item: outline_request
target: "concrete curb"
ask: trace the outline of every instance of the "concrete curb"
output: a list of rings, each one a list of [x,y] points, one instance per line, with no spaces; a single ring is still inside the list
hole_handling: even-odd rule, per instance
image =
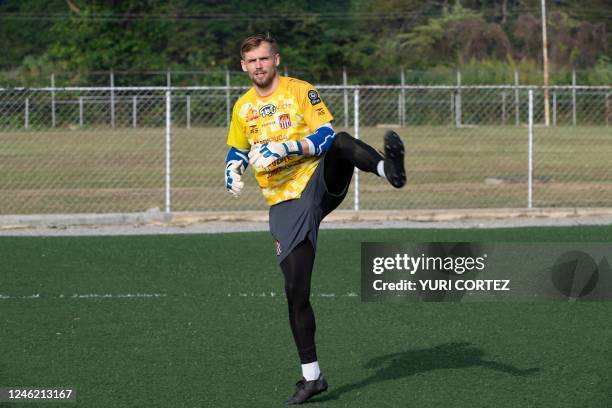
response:
[[[149,211],[138,213],[78,214],[5,215],[0,216],[0,230],[39,228],[51,228],[79,226],[99,226],[118,225],[182,227],[214,223],[268,223],[268,211],[197,212],[177,212],[169,214],[157,211]],[[462,209],[440,210],[366,210],[362,211],[336,210],[326,218],[325,223],[341,224],[346,223],[407,221],[421,223],[438,223],[464,221],[479,221],[521,219],[575,219],[596,217],[612,222],[612,208],[545,208],[525,209],[502,208],[498,209]]]

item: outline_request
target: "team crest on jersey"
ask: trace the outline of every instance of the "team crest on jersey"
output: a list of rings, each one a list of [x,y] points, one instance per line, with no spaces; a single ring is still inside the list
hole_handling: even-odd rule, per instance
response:
[[[282,129],[288,129],[290,126],[291,128],[291,120],[289,114],[281,114],[278,119],[279,124]]]
[[[272,116],[275,112],[276,114],[276,106],[272,104],[267,104],[262,107],[259,112],[262,117]]]
[[[283,253],[282,252],[281,245],[279,241],[277,240],[275,240],[276,253],[278,257],[279,256]]]
[[[310,101],[311,105],[313,105],[313,106],[321,102],[321,100],[316,90],[310,90],[308,93],[308,97]]]

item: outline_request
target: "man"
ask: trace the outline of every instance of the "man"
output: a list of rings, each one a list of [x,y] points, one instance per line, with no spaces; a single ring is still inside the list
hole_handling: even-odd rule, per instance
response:
[[[344,132],[335,133],[331,124],[333,118],[317,91],[308,83],[292,78],[280,76],[277,71],[280,61],[275,40],[268,35],[256,35],[246,38],[241,47],[241,66],[254,84],[234,105],[227,143],[230,147],[226,159],[225,181],[227,190],[237,198],[245,185],[241,178],[249,163],[253,165],[255,176],[268,205],[270,230],[276,244],[277,259],[284,276],[290,325],[302,366],[302,379],[298,381],[296,393],[287,400],[286,404],[300,404],[315,395],[326,390],[328,385],[320,371],[315,348],[315,319],[309,299],[311,276],[314,262],[318,231],[321,220],[341,203],[346,195],[355,167],[384,177],[396,188],[402,187],[406,180],[404,168],[404,148],[399,136],[393,132],[387,132],[384,139],[385,158],[368,145]]]

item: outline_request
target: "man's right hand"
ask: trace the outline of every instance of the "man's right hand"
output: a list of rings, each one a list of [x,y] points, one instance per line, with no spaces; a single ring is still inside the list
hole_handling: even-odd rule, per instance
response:
[[[244,182],[242,180],[242,176],[245,169],[242,162],[238,160],[232,160],[227,163],[225,173],[225,179],[226,187],[227,191],[231,194],[236,198],[238,198],[242,192],[244,186]]]

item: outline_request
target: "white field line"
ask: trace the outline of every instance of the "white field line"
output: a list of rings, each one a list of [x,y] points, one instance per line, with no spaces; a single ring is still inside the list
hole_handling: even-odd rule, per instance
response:
[[[26,299],[30,300],[39,299],[113,299],[136,298],[158,298],[169,297],[164,293],[134,293],[114,294],[106,293],[72,294],[46,295],[38,293],[29,295],[14,295],[0,294],[0,300],[18,300]],[[227,293],[227,297],[275,297],[279,295],[274,292],[263,292],[259,293],[249,292],[239,292],[237,293]],[[358,294],[352,292],[342,294],[328,293],[312,294],[311,297],[329,298],[342,297],[358,297]],[[178,297],[197,297],[198,295],[184,293]],[[282,297],[285,294],[280,294]],[[176,295],[169,295],[172,297]]]
[[[279,295],[274,292],[270,292],[266,293],[267,292],[256,293],[252,292],[248,293],[240,292],[236,294],[228,293],[227,296],[229,297],[233,296],[244,297],[275,297]],[[328,298],[341,297],[358,297],[358,294],[353,292],[347,292],[349,293],[341,294],[329,293],[311,294],[311,298],[314,297]],[[281,292],[280,296],[285,296]]]
[[[79,299],[102,298],[149,298],[166,297],[166,294],[154,293],[142,293],[110,294],[111,293],[99,294],[94,293],[86,294],[71,294],[67,295],[63,294],[55,295],[42,295],[38,292],[37,294],[16,296],[0,294],[0,300],[21,299]]]

